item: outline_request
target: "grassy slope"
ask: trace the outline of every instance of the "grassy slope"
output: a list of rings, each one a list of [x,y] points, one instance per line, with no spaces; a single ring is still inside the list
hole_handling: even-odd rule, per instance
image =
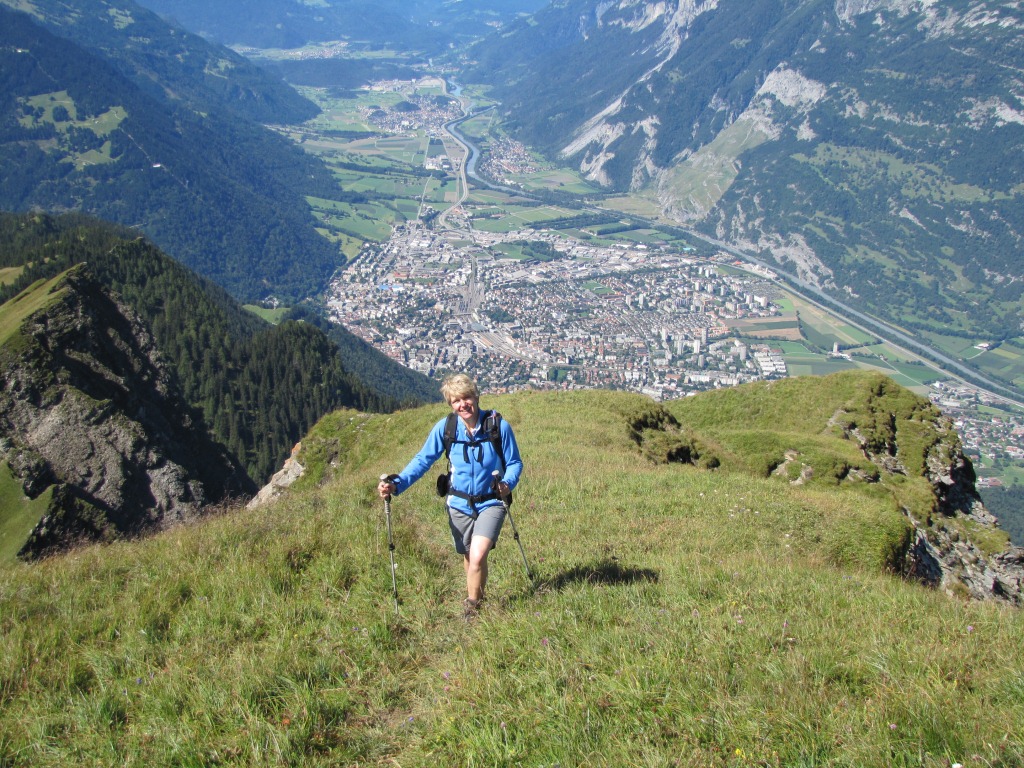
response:
[[[964,604],[889,576],[880,569],[888,539],[899,536],[902,524],[889,497],[823,483],[800,487],[741,471],[649,463],[631,440],[626,422],[654,406],[634,394],[591,392],[485,397],[515,426],[527,465],[514,517],[543,588],[532,592],[509,529],[493,556],[488,606],[473,625],[460,620],[463,576],[429,478],[393,501],[401,617],[395,619],[382,505],[373,492],[377,474],[398,469],[411,457],[443,409],[435,406],[386,416],[339,412],[324,419],[303,444],[310,477],[273,507],[228,515],[145,541],[84,549],[70,556],[0,572],[0,765],[315,765],[880,766],[1017,765],[1024,761],[1024,672],[1022,615],[993,605]],[[878,549],[844,544],[878,528],[885,532]]]
[[[24,544],[32,530],[46,512],[53,492],[49,489],[35,499],[29,499],[25,495],[20,481],[14,477],[6,461],[0,461],[0,535],[0,563],[14,563],[18,552]]]
[[[0,465],[0,563],[11,563],[29,534],[46,510],[50,499],[50,491],[33,500],[26,499],[22,490],[20,482],[15,479],[5,460]],[[0,306],[0,346],[8,346],[15,350],[20,347],[19,332],[25,320],[35,312],[42,309],[61,295],[53,291],[60,280],[59,276],[49,281],[39,281],[8,302]],[[5,356],[0,352],[0,366]]]
[[[47,306],[59,297],[60,292],[54,294],[53,290],[60,281],[64,275],[59,275],[47,281],[38,281],[8,302],[0,305],[0,345],[10,344],[20,329],[24,321],[35,312]]]

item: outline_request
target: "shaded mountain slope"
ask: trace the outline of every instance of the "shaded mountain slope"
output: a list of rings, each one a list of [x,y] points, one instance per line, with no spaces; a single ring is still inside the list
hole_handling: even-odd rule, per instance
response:
[[[174,19],[184,27],[226,44],[241,44],[263,48],[296,48],[311,43],[344,39],[356,46],[378,50],[389,47],[437,55],[445,52],[453,44],[478,37],[522,13],[528,13],[544,5],[544,0],[461,0],[455,3],[442,0],[378,0],[372,3],[361,0],[324,0],[315,4],[296,0],[250,0],[202,2],[198,0],[146,0],[142,4]]]
[[[263,482],[288,454],[293,444],[326,412],[342,406],[371,410],[390,410],[402,402],[420,402],[437,398],[435,385],[424,376],[413,373],[351,339],[342,329],[331,329],[331,335],[347,346],[344,351],[312,322],[290,321],[274,327],[247,312],[220,287],[191,273],[135,233],[78,216],[0,215],[0,266],[21,271],[10,287],[0,289],[2,299],[38,280],[50,278],[76,264],[86,262],[100,281],[115,291],[143,318],[177,377],[188,402],[202,410],[213,435],[239,457],[253,481]]]
[[[47,282],[40,282],[0,307],[2,387],[0,391],[0,431],[4,463],[19,478],[28,498],[49,494],[49,506],[22,549],[22,554],[39,555],[86,539],[134,535],[195,518],[206,504],[251,491],[251,482],[235,459],[210,438],[200,413],[187,404],[150,335],[138,317],[109,294],[82,266]]]
[[[285,83],[233,51],[166,22],[151,11],[130,0],[107,0],[101,3],[78,0],[34,0],[30,3],[3,0],[0,5],[26,12],[55,36],[68,40],[106,61],[153,99],[176,101],[195,113],[229,112],[248,120],[266,123],[300,122],[316,115],[317,108]]]
[[[187,266],[219,283],[238,297],[258,301],[271,293],[287,300],[302,298],[319,291],[342,260],[336,248],[317,233],[304,194],[344,197],[324,167],[283,138],[220,107],[205,103],[193,105],[144,91],[118,71],[114,65],[68,39],[54,36],[25,15],[0,6],[0,160],[6,169],[0,185],[0,207],[9,210],[80,210],[139,229]],[[176,90],[175,80],[162,80],[164,88]]]

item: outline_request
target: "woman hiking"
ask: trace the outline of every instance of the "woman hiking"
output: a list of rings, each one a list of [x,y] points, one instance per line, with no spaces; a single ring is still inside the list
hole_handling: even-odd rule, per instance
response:
[[[456,552],[463,555],[467,589],[464,605],[467,618],[474,616],[484,598],[488,572],[487,560],[490,550],[496,545],[506,514],[502,499],[506,498],[519,481],[523,465],[512,429],[495,411],[480,411],[478,385],[466,374],[454,374],[443,381],[440,392],[452,409],[452,414],[438,421],[430,431],[422,448],[398,475],[390,475],[378,483],[380,497],[401,494],[425,474],[442,454],[448,453],[450,473],[439,480],[439,493],[445,496],[450,528]],[[500,479],[495,486],[495,470]]]

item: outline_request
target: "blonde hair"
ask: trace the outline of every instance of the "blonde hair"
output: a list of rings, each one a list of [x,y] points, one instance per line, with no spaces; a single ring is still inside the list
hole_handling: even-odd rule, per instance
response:
[[[446,402],[450,404],[454,400],[469,397],[479,399],[479,391],[475,382],[467,375],[463,373],[449,375],[443,380],[440,391]]]

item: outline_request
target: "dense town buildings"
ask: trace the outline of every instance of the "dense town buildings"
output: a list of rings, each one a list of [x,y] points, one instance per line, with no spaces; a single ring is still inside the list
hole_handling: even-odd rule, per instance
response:
[[[333,319],[404,365],[432,376],[459,369],[471,373],[491,392],[531,389],[617,388],[640,392],[657,399],[672,399],[703,390],[789,375],[781,351],[768,344],[743,343],[730,329],[730,320],[778,317],[770,282],[752,274],[728,274],[712,261],[676,252],[637,246],[596,246],[543,231],[496,234],[471,230],[441,233],[413,225],[399,227],[387,243],[366,246],[333,282],[329,303]],[[1024,462],[1024,418],[979,416],[985,397],[972,387],[934,384],[931,400],[954,419],[967,451],[980,467]]]
[[[641,391],[658,398],[672,398],[703,389],[730,386],[761,378],[787,375],[783,357],[767,345],[749,346],[732,337],[727,321],[741,317],[773,317],[780,311],[768,298],[765,282],[755,276],[725,275],[712,263],[682,254],[636,246],[595,246],[543,232],[498,235],[480,232],[443,234],[413,227],[399,228],[389,243],[364,248],[359,258],[347,266],[332,287],[330,305],[334,319],[407,366],[429,375],[448,370],[468,370],[492,389],[608,387]]]

